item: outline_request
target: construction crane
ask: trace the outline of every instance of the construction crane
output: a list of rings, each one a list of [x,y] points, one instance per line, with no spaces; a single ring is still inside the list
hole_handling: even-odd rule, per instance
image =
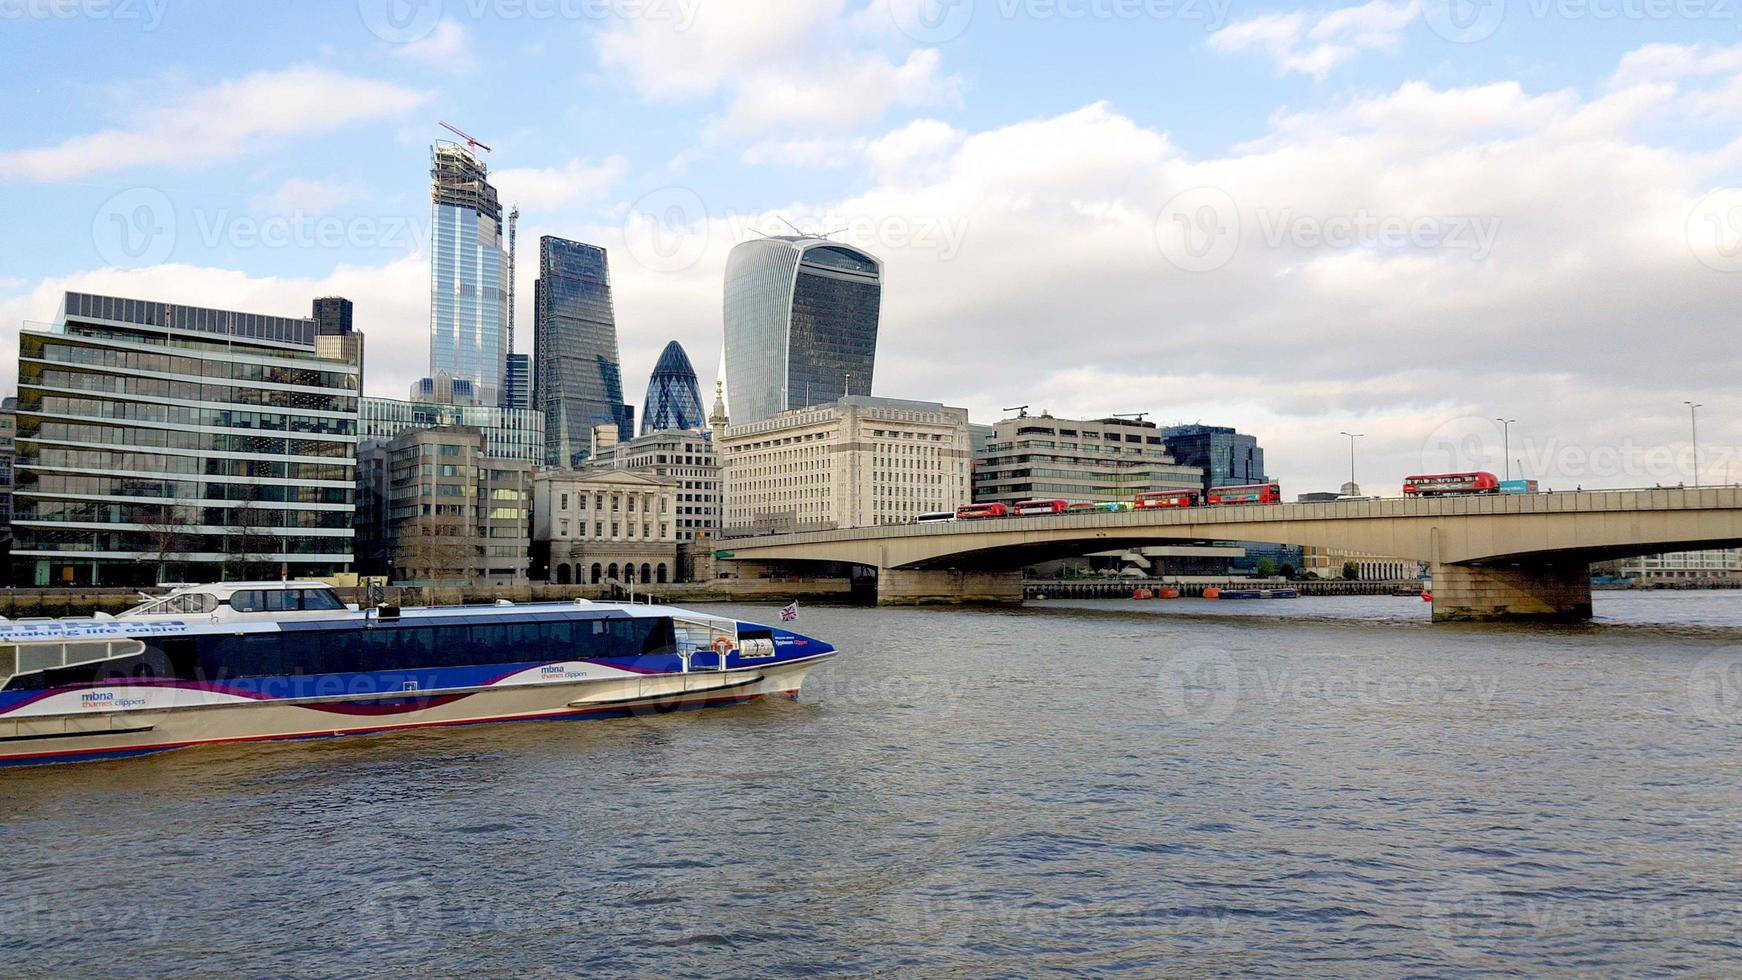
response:
[[[464,140],[470,149],[474,151],[481,149],[487,152],[491,152],[492,148],[454,126],[443,121],[438,121],[440,126],[450,131]]]
[[[1115,414],[1110,417],[1118,419],[1130,419],[1140,423],[1144,421],[1149,413],[1147,412],[1139,413]]]
[[[1021,406],[1010,407],[1002,409],[1005,413],[1015,412],[1019,413],[1017,418],[1026,418],[1028,415],[1028,410],[1030,406],[1025,404]]]

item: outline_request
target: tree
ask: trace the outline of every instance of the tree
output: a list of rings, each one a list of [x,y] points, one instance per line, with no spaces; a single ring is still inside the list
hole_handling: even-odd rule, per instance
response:
[[[1342,576],[1345,580],[1353,581],[1359,579],[1360,575],[1360,568],[1357,562],[1348,559],[1343,565]]]
[[[1259,559],[1256,565],[1256,573],[1259,578],[1268,578],[1273,577],[1276,573],[1276,562],[1270,556]]]
[[[179,580],[170,570],[176,563],[185,561],[197,544],[198,536],[192,529],[192,522],[185,509],[169,505],[161,505],[153,509],[144,524],[146,549],[140,554],[140,560],[153,566],[153,582],[158,584]]]
[[[1296,579],[1298,573],[1296,568],[1290,563],[1285,563],[1280,567],[1279,572],[1285,579],[1292,580]]]
[[[280,513],[261,507],[255,495],[258,488],[250,487],[248,497],[238,502],[232,510],[232,523],[226,530],[224,574],[230,580],[265,579],[278,574],[270,556],[278,552],[282,546],[277,530]]]

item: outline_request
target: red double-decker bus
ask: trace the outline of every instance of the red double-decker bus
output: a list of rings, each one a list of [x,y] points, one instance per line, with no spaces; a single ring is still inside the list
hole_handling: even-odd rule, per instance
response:
[[[1050,500],[1036,500],[1020,501],[1013,505],[1012,512],[1015,516],[1026,516],[1049,515],[1064,513],[1069,509],[1069,502],[1060,498]]]
[[[1210,488],[1206,498],[1206,505],[1213,506],[1243,504],[1273,504],[1283,502],[1279,483],[1272,482],[1265,484],[1222,487]]]
[[[1136,494],[1133,504],[1134,509],[1172,508],[1197,506],[1199,501],[1199,493],[1195,491],[1156,491]]]
[[[1500,492],[1500,481],[1494,474],[1487,472],[1469,472],[1463,473],[1409,476],[1404,479],[1403,492],[1405,496],[1435,496],[1481,494],[1496,494]]]
[[[970,504],[959,507],[956,513],[957,520],[964,520],[994,518],[1001,518],[1009,516],[1009,507],[1005,504],[1000,502]]]

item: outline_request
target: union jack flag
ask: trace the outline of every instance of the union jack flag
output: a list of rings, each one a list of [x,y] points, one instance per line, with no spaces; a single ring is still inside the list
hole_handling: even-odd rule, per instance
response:
[[[795,601],[782,608],[780,612],[780,617],[782,622],[790,622],[795,621],[798,617],[798,606]]]

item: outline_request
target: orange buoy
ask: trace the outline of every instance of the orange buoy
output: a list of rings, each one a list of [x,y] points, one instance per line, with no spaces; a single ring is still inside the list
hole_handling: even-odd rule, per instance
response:
[[[1203,590],[1202,597],[1206,599],[1216,599],[1220,597],[1221,591],[1218,587],[1210,586]]]
[[[1179,589],[1170,587],[1162,589],[1158,593],[1158,598],[1167,599],[1174,599],[1179,598],[1181,594]]]
[[[1140,588],[1133,591],[1132,598],[1138,600],[1145,600],[1153,598],[1154,594],[1150,589]]]

